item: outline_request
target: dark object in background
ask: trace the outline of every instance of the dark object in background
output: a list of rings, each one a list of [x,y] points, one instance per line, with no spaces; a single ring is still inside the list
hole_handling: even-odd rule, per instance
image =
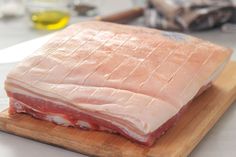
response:
[[[234,7],[233,15],[232,16],[230,20],[231,23],[236,23],[236,0],[232,0]]]
[[[88,4],[83,4],[79,3],[74,5],[74,10],[79,14],[77,15],[84,16],[93,16],[97,14],[97,10],[96,6],[95,6]]]
[[[146,9],[145,16],[145,21],[148,26],[157,28],[182,31],[189,30],[201,30],[208,29],[213,27],[218,26],[228,21],[233,17],[234,9],[233,1],[229,0],[187,0],[189,1],[183,0],[149,0],[148,8]]]

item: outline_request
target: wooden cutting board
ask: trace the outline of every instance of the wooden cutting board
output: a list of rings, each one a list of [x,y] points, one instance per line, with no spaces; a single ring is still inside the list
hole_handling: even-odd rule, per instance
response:
[[[9,116],[7,111],[0,112],[0,130],[35,140],[55,145],[85,154],[94,156],[117,157],[144,157],[142,156],[151,157],[184,157],[188,155],[200,141],[204,136],[213,126],[234,101],[236,97],[236,62],[230,62],[219,78],[215,81],[213,86],[192,102],[188,110],[181,117],[175,126],[169,130],[166,134],[156,141],[155,145],[150,148],[142,145],[133,143],[121,136],[108,133],[92,131],[85,131],[73,128],[68,128],[56,125],[52,123],[35,119],[27,115],[21,114]]]

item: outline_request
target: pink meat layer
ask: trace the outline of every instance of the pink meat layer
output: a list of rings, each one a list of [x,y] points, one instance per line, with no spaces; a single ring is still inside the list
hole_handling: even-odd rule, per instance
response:
[[[45,105],[37,104],[38,107],[42,108],[47,109],[47,114],[46,112],[40,111],[36,111],[30,107],[19,101],[13,98],[10,99],[10,105],[9,112],[12,116],[16,113],[26,113],[36,118],[49,121],[48,116],[51,115],[58,115],[58,114],[66,120],[70,122],[70,126],[77,127],[83,129],[96,130],[101,131],[105,131],[113,133],[118,133],[124,136],[132,141],[140,143],[145,145],[150,146],[155,142],[155,140],[165,133],[166,129],[167,130],[174,125],[178,118],[184,110],[182,110],[177,114],[170,119],[160,127],[156,131],[149,134],[146,141],[139,141],[131,137],[122,130],[114,125],[100,119],[97,119],[93,117],[79,113],[76,111],[70,110],[72,111],[68,111],[68,108],[62,108],[62,110],[57,110],[57,108],[52,108],[48,109]],[[87,123],[85,124],[89,124],[86,126],[77,124],[77,121],[81,121]],[[53,120],[50,122],[53,122],[60,125],[66,125]],[[71,114],[75,115],[73,117],[69,117],[70,113]],[[38,101],[34,100],[33,104]],[[42,102],[45,103],[51,103],[49,102]],[[48,112],[49,112],[51,113],[49,115]]]
[[[12,116],[16,113],[26,113],[36,118],[53,122],[60,125],[66,126],[66,125],[83,129],[103,131],[108,131],[108,132],[121,134],[132,141],[138,142],[145,145],[150,146],[155,142],[155,140],[165,133],[168,129],[174,125],[182,114],[185,112],[189,105],[187,105],[181,109],[178,113],[171,118],[155,131],[147,135],[147,141],[139,141],[127,134],[121,129],[114,125],[108,122],[101,119],[97,119],[93,117],[77,111],[71,108],[61,106],[63,107],[58,108],[58,104],[53,103],[51,102],[38,99],[25,96],[20,94],[8,93],[10,97],[10,105],[9,112]],[[54,116],[59,116],[63,118],[64,122],[70,122],[68,123],[61,123],[53,119],[49,120],[48,117],[49,115]],[[201,88],[196,97],[204,92],[208,88],[212,85],[210,82],[209,84]],[[83,122],[79,124],[78,121]]]

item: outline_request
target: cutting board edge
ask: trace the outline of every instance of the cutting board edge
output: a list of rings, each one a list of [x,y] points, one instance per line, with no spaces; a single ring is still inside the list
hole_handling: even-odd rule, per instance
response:
[[[54,140],[50,141],[45,139],[44,136],[48,136],[46,135],[48,134],[43,132],[40,137],[32,136],[31,136],[24,132],[18,131],[17,130],[18,127],[21,130],[27,130],[28,133],[31,130],[29,129],[18,126],[14,124],[6,124],[9,122],[9,118],[7,117],[5,113],[7,111],[3,111],[1,112],[0,113],[0,131],[4,132],[8,134],[10,134],[23,138],[38,142],[44,143],[47,144],[61,148],[75,152],[86,155],[88,155],[95,156],[92,154],[87,154],[89,153],[83,150],[84,149],[78,150],[78,147],[75,148],[70,146],[65,145],[61,143],[55,142]],[[23,115],[20,116],[25,116],[29,117],[34,120],[36,119],[28,115],[23,114]],[[64,138],[58,137],[61,141],[65,140]],[[45,121],[44,123],[49,123]],[[61,127],[63,126],[58,126]],[[33,130],[32,132],[34,132]]]
[[[194,142],[192,147],[193,148],[189,149],[188,153],[186,150],[186,154],[180,155],[182,154],[178,154],[179,157],[185,156],[187,157],[202,140],[211,130],[217,123],[220,119],[227,111],[236,100],[236,91],[233,97],[232,95],[232,97],[228,103],[229,105],[225,108],[223,109],[225,110],[221,110],[220,114],[218,114],[219,116],[214,119],[212,123],[208,124],[210,125],[209,128],[210,129],[203,129],[202,133],[196,142]],[[212,118],[214,118],[213,116]]]

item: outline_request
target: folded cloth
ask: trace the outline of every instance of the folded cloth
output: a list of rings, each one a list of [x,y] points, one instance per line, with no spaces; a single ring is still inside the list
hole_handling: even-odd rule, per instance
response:
[[[199,30],[208,29],[222,24],[228,21],[232,18],[235,7],[232,0],[187,0],[189,1],[183,0],[149,0],[149,4],[145,14],[145,20],[147,25],[151,27],[157,27],[162,29],[179,30],[179,31],[184,30]]]

